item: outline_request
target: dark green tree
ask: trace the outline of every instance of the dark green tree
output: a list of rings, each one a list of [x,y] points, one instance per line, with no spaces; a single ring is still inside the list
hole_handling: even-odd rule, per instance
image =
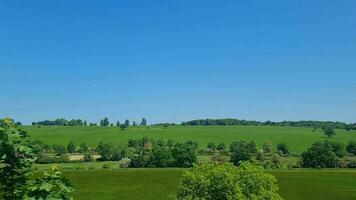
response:
[[[347,146],[347,152],[352,154],[355,155],[356,155],[356,141],[350,141]]]
[[[68,143],[67,147],[67,151],[70,153],[75,153],[76,152],[76,148],[73,141],[72,141]]]
[[[335,130],[331,127],[325,127],[324,130],[324,134],[328,137],[330,138],[331,137],[334,135],[336,135],[336,134]]]
[[[147,126],[147,120],[144,118],[142,118],[140,125],[143,126]]]

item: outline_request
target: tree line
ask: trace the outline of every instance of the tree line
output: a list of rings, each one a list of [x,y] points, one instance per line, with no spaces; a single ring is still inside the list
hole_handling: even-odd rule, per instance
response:
[[[211,125],[226,126],[232,125],[255,126],[282,126],[303,127],[320,128],[331,127],[339,129],[354,130],[356,130],[356,123],[352,123],[348,124],[344,122],[322,121],[315,121],[311,120],[305,121],[283,121],[279,122],[267,121],[264,122],[252,120],[244,120],[227,118],[225,119],[201,119],[193,120],[185,122],[182,122],[181,125],[186,126],[207,126]]]
[[[99,124],[95,123],[89,123],[85,120],[79,119],[75,119],[69,120],[62,118],[57,118],[59,119],[51,120],[46,120],[34,122],[32,122],[33,127],[34,126],[89,126],[96,126]],[[126,128],[130,126],[139,126],[137,125],[143,126],[147,126],[147,120],[143,117],[139,125],[136,121],[131,122],[130,124],[130,120],[126,119],[123,124],[118,120],[114,123],[109,121],[108,117],[104,117],[104,118],[100,120],[99,125],[102,126],[117,126],[121,128]],[[19,124],[17,125],[21,125],[20,121]]]

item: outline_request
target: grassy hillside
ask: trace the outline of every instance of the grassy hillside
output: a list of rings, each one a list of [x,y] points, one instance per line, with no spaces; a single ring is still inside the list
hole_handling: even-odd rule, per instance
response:
[[[116,127],[31,127],[24,127],[32,136],[35,139],[40,139],[49,144],[60,144],[65,145],[70,141],[74,141],[78,146],[81,142],[85,142],[94,148],[100,141],[116,143],[126,143],[128,139],[147,137],[155,139],[171,139],[175,141],[182,141],[193,140],[197,141],[202,148],[209,142],[213,142],[218,143],[222,142],[229,144],[234,140],[242,139],[255,141],[260,148],[265,140],[270,140],[275,144],[279,142],[286,142],[290,148],[291,152],[300,153],[317,141],[322,141],[327,139],[319,128],[315,133],[311,128],[283,127],[261,126],[196,126],[192,127],[186,126],[177,126],[164,129],[163,127],[150,127],[147,129],[143,127],[133,127],[126,130],[120,130]],[[346,143],[350,140],[356,140],[356,131],[337,130],[337,135],[330,140]]]
[[[71,180],[76,188],[75,199],[82,200],[112,200],[116,199],[135,200],[167,200],[169,194],[175,194],[183,169],[130,169],[126,170],[118,170],[68,171],[64,173]],[[356,199],[356,171],[326,170],[293,170],[289,171],[271,171],[271,173],[277,177],[280,190],[280,194],[287,200],[321,200],[325,199],[332,200],[337,200],[341,199],[346,200]]]

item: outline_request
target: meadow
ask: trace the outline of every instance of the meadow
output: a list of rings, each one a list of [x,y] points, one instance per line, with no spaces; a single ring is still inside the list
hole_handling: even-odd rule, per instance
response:
[[[33,139],[39,139],[43,141],[47,144],[56,144],[67,145],[69,141],[73,141],[78,145],[83,142],[94,148],[100,141],[109,142],[116,144],[125,144],[130,139],[140,139],[144,137],[165,140],[170,139],[176,142],[183,142],[189,140],[197,141],[200,148],[204,148],[209,142],[230,144],[233,141],[243,139],[249,141],[255,141],[260,148],[266,140],[271,140],[275,146],[279,142],[285,142],[289,147],[292,153],[300,154],[313,144],[314,142],[321,141],[328,139],[333,141],[337,141],[346,144],[351,140],[356,140],[356,131],[336,130],[336,135],[331,138],[327,138],[323,133],[321,129],[317,129],[314,133],[312,128],[292,127],[266,126],[171,126],[165,129],[161,126],[139,127],[131,127],[126,130],[121,130],[117,127],[82,126],[76,127],[37,127],[25,126],[24,129],[29,132]]]
[[[180,178],[185,169],[167,169],[153,169],[99,170],[65,170],[64,175],[71,180],[76,190],[74,194],[74,198],[80,200],[112,200],[116,199],[133,200],[165,200],[175,193],[179,184]],[[269,172],[277,178],[280,189],[280,194],[287,200],[322,200],[326,199],[331,200],[349,200],[356,199],[356,170],[274,170]]]

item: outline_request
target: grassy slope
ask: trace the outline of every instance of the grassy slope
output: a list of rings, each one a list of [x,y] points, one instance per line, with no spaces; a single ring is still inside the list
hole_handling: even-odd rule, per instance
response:
[[[125,199],[126,200],[163,200],[168,199],[168,194],[175,194],[183,169],[129,169],[127,170],[118,170],[68,171],[64,174],[72,180],[76,188],[75,199],[96,200],[98,199],[103,200]],[[271,171],[279,181],[280,193],[286,200],[320,200],[324,199],[333,200],[347,200],[356,199],[356,171],[326,170],[294,170],[290,171]]]
[[[65,145],[70,141],[74,141],[78,146],[80,142],[85,142],[94,148],[100,141],[119,143],[126,143],[128,139],[147,137],[157,139],[171,139],[175,141],[179,141],[196,140],[203,148],[209,142],[213,142],[218,143],[223,142],[227,144],[234,140],[242,139],[255,141],[261,147],[265,140],[271,140],[275,144],[279,142],[286,142],[290,148],[292,152],[300,153],[310,146],[314,142],[327,139],[320,130],[314,133],[311,128],[280,127],[258,126],[211,126],[189,127],[176,126],[165,129],[161,127],[139,128],[132,128],[123,131],[115,127],[43,127],[39,128],[33,127],[24,127],[32,136],[33,138],[40,139],[47,143],[51,144],[55,143]],[[337,130],[337,135],[330,139],[342,142],[346,144],[349,140],[356,140],[356,131],[348,132],[344,130]]]

